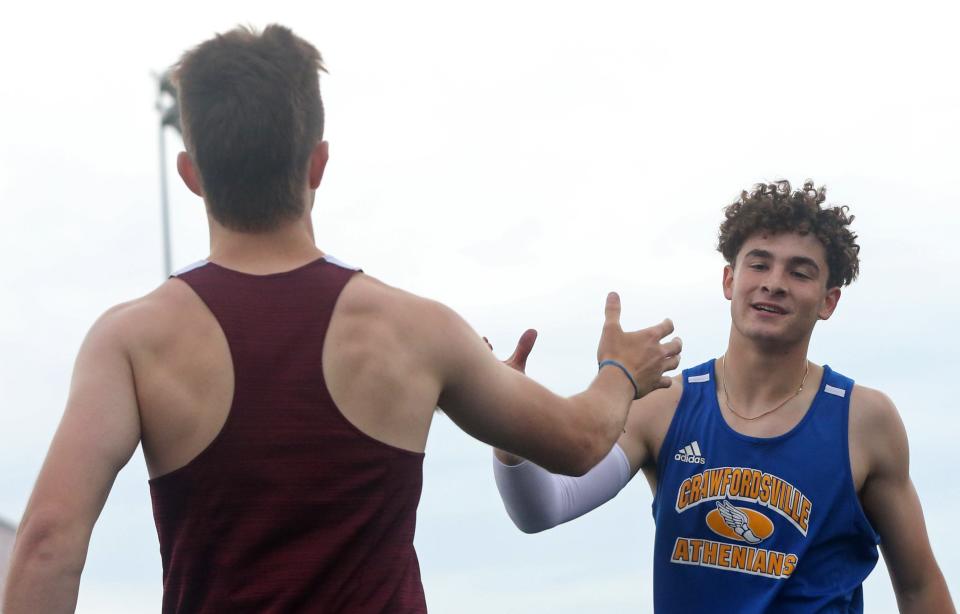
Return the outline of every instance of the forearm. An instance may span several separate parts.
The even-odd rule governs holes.
[[[2,609],[3,614],[64,613],[71,613],[75,611],[78,595],[81,572],[81,567],[65,564],[54,557],[37,552],[24,552],[15,550],[8,576]]]
[[[498,458],[494,459],[494,472],[497,486],[507,512],[517,527],[528,534],[548,529],[578,517],[601,505],[616,496],[631,478],[630,463],[619,445],[614,445],[605,458],[581,477],[572,477],[554,474],[528,461],[512,465],[503,464]]]
[[[74,525],[28,507],[17,534],[8,575],[2,610],[4,614],[50,613],[73,612],[76,607],[80,578],[85,562],[90,533]]]
[[[533,446],[523,449],[514,448],[509,452],[502,449],[495,449],[495,456],[506,465],[516,465],[528,459],[554,473],[572,476],[582,476],[604,459],[622,433],[633,394],[633,389],[628,379],[613,369],[604,369],[599,373],[588,389],[581,393],[565,398],[551,395],[552,399],[540,412],[545,418],[538,428],[542,434]],[[497,447],[497,442],[488,442]]]
[[[580,422],[571,427],[571,431],[586,442],[587,451],[582,454],[585,458],[583,469],[575,473],[581,476],[601,461],[622,433],[631,400],[625,400],[623,390],[633,390],[628,379],[612,371],[609,373],[600,372],[586,392],[564,399],[564,406],[555,408],[550,412],[559,417],[564,410],[571,415],[585,416]],[[495,447],[494,453],[497,460],[508,466],[518,465],[526,460],[524,457]]]
[[[626,421],[634,395],[634,388],[629,379],[616,368],[608,367],[599,371],[587,390],[568,399],[578,414],[583,417],[584,424],[580,427],[584,432],[590,433],[593,446],[593,458],[587,464],[587,468],[594,466],[603,459],[623,432]]]
[[[922,586],[908,588],[904,587],[896,590],[899,611],[903,614],[922,614],[933,612],[940,614],[956,614],[956,610],[952,600],[942,572],[937,568],[926,575]]]

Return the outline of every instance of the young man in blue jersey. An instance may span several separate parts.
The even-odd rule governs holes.
[[[932,553],[918,497],[910,478],[906,431],[892,402],[884,395],[806,359],[814,324],[832,316],[844,287],[857,277],[859,248],[846,207],[824,207],[825,190],[808,181],[798,192],[785,181],[757,185],[726,209],[718,246],[726,261],[722,291],[731,304],[730,342],[722,357],[684,371],[670,388],[658,390],[633,403],[624,434],[603,461],[579,479],[556,475],[497,449],[493,469],[509,516],[524,532],[537,532],[578,517],[613,497],[641,470],[655,493],[654,601],[656,613],[724,612],[751,613],[862,612],[862,583],[878,561],[877,543],[882,547],[901,612],[955,612],[946,584]],[[527,340],[507,363],[521,370],[533,343]]]

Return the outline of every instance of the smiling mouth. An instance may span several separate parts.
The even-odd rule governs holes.
[[[767,313],[782,315],[786,314],[788,312],[786,310],[778,306],[769,304],[753,304],[752,307],[755,310]]]

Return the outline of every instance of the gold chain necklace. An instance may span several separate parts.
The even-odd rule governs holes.
[[[743,420],[748,421],[756,420],[774,412],[779,409],[798,396],[803,391],[805,382],[809,371],[809,360],[805,361],[805,369],[803,377],[799,387],[795,393],[773,408],[754,417],[746,417],[735,410],[729,401],[729,397],[726,386],[725,365],[725,353],[721,358],[722,386],[726,405],[729,411]]]

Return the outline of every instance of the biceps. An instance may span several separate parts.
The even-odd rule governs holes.
[[[139,441],[140,429],[132,373],[124,355],[94,342],[85,344],[78,357],[67,405],[35,487],[28,512],[35,511],[54,525],[76,527],[89,531],[98,516],[117,473],[131,457]]]
[[[885,560],[897,586],[901,588],[922,584],[929,565],[935,564],[926,528],[920,501],[912,482],[908,476],[902,479],[887,478],[869,486],[864,498],[865,510],[880,536]]]
[[[443,367],[443,382],[439,405],[464,430],[473,436],[491,445],[530,457],[543,451],[545,443],[565,436],[565,419],[569,411],[569,401],[555,394],[531,379],[499,362],[477,334],[457,317],[445,334],[446,354]]]
[[[495,446],[507,449],[516,448],[516,438],[524,439],[532,433],[551,425],[550,413],[560,411],[565,400],[555,395],[535,382],[499,363],[491,355],[479,360],[462,375],[453,374],[441,398],[441,406],[460,427],[479,439]]]

